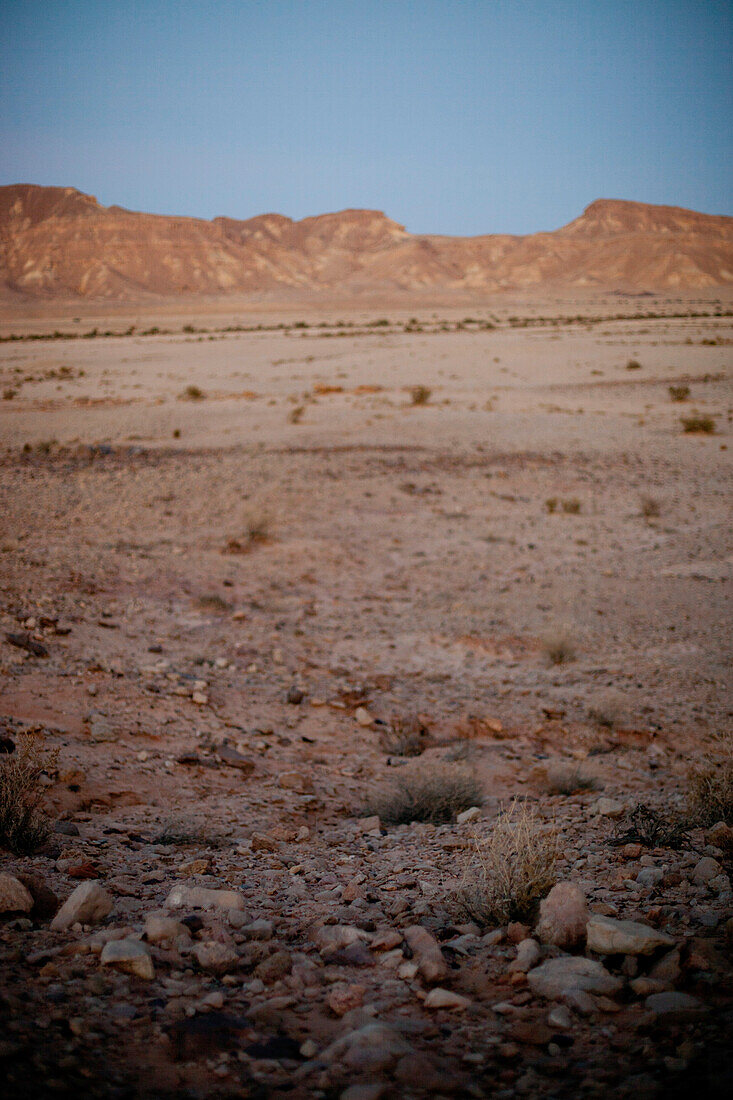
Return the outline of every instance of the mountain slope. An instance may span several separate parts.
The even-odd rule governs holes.
[[[241,294],[266,298],[318,294],[360,295],[379,292],[482,292],[538,286],[619,288],[632,291],[669,288],[704,288],[733,282],[733,218],[705,215],[677,208],[614,200],[597,200],[578,218],[556,231],[525,236],[491,235],[467,238],[411,234],[378,211],[349,210],[296,221],[271,213],[243,221],[221,216],[212,220],[143,214],[101,205],[95,199],[72,188],[14,185],[0,188],[0,286],[7,294],[54,298],[85,297],[133,300],[152,296]]]

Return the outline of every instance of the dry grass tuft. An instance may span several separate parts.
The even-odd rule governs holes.
[[[641,369],[641,364],[638,360],[634,359],[628,359],[626,366],[626,370],[630,370],[629,371]]]
[[[621,723],[624,715],[625,707],[625,699],[621,692],[614,690],[609,690],[601,693],[588,707],[588,717],[595,725],[607,729],[613,729]]]
[[[383,822],[390,824],[401,824],[419,821],[439,824],[451,822],[457,814],[483,801],[483,791],[481,785],[472,773],[464,769],[448,766],[417,770],[405,770],[388,787],[374,793],[365,810],[365,816],[378,815]]]
[[[203,400],[206,396],[203,390],[202,390],[196,385],[191,384],[187,386],[180,396],[181,400],[189,400],[196,401]]]
[[[230,610],[232,605],[217,594],[204,594],[198,598],[197,602],[200,609],[204,611],[209,611],[220,614],[223,614]]]
[[[598,778],[587,773],[578,764],[558,764],[548,769],[545,786],[548,793],[553,794],[571,795],[580,791],[589,790],[598,790],[602,785]]]
[[[646,495],[642,495],[640,502],[640,514],[647,520],[658,518],[661,514],[661,502],[656,498]]]
[[[570,627],[561,625],[548,629],[541,639],[543,651],[552,665],[559,665],[567,663],[575,659],[577,651],[575,640]]]
[[[729,735],[720,735],[715,741],[713,748],[705,754],[701,762],[692,768],[688,777],[687,801],[691,822],[697,825],[708,827],[722,821],[729,825],[733,825],[733,737]]]
[[[0,844],[16,854],[31,855],[46,842],[51,832],[51,823],[41,809],[45,790],[40,780],[50,760],[42,753],[34,737],[28,736],[19,743],[15,753],[0,756]]]
[[[683,384],[678,385],[671,385],[668,387],[671,400],[675,402],[683,402],[687,400],[690,395],[690,386]]]
[[[300,423],[306,410],[304,405],[298,405],[289,411],[287,419],[289,423],[296,425]]]
[[[683,427],[683,431],[688,434],[713,434],[715,430],[715,422],[713,418],[707,415],[701,415],[697,414],[689,417],[681,417],[680,421]]]
[[[475,836],[473,850],[464,869],[463,876],[454,896],[454,904],[460,914],[484,927],[503,925],[513,920],[526,920],[532,917],[538,904],[555,882],[555,870],[559,849],[558,833],[554,826],[544,827],[531,805],[514,802],[497,820],[491,832],[485,837]]]
[[[380,736],[380,745],[384,752],[390,755],[402,757],[416,757],[422,754],[429,742],[430,735],[428,727],[423,723],[418,715],[409,715],[405,716],[394,716],[387,727],[382,732]]]
[[[244,519],[244,536],[229,538],[223,550],[224,553],[235,554],[245,554],[251,551],[254,547],[268,542],[272,536],[274,521],[270,513],[263,509],[253,508],[246,515]]]

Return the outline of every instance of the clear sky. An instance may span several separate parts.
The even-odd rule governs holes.
[[[686,206],[710,213],[733,213],[732,0],[207,0],[0,0],[0,181],[77,186],[105,203],[161,213],[242,217],[273,211],[297,218],[349,207],[380,208],[413,231],[464,234],[550,230],[568,222],[595,198],[609,197]]]

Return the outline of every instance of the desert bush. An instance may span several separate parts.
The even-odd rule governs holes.
[[[429,739],[429,730],[416,714],[405,716],[394,716],[382,731],[380,737],[380,745],[384,752],[390,755],[405,757],[415,757],[421,755],[427,746]]]
[[[574,638],[571,629],[567,626],[560,625],[547,630],[541,639],[543,651],[552,665],[561,665],[573,660],[577,652]]]
[[[669,816],[643,804],[637,804],[616,827],[615,833],[609,842],[616,847],[628,843],[640,843],[647,847],[663,847],[678,849],[688,844],[689,840],[686,822],[677,816]]]
[[[555,794],[570,795],[582,790],[597,790],[601,785],[597,777],[588,774],[577,764],[558,764],[548,769],[545,786],[548,793]]]
[[[581,502],[576,498],[569,498],[561,501],[561,506],[563,513],[575,515],[580,514],[581,510]]]
[[[553,498],[548,498],[545,502],[546,509],[549,514],[553,514],[556,512],[559,502],[557,497],[551,497]]]
[[[203,610],[210,611],[221,614],[231,610],[231,604],[217,594],[204,594],[197,600],[199,607]]]
[[[648,520],[659,517],[661,513],[661,502],[656,498],[646,495],[642,495],[640,502],[640,512],[642,516]]]
[[[690,396],[690,386],[683,384],[678,385],[671,385],[668,387],[671,400],[675,402],[684,402]]]
[[[225,546],[223,552],[233,554],[246,554],[256,546],[264,544],[271,538],[273,529],[273,519],[270,513],[262,508],[254,507],[246,514],[244,520],[244,535],[237,537],[230,537]]]
[[[292,424],[299,424],[305,412],[305,405],[299,405],[290,410],[288,417],[288,422]]]
[[[638,360],[634,359],[629,359],[626,365],[626,369],[630,371],[635,370],[641,369],[641,364]]]
[[[189,384],[179,397],[183,400],[190,400],[194,401],[203,400],[206,396],[203,390],[195,384]]]
[[[720,821],[733,826],[733,738],[729,735],[717,738],[713,748],[705,754],[701,761],[691,769],[688,777],[687,798],[690,819],[693,824],[708,827]]]
[[[715,422],[713,418],[707,415],[702,415],[696,414],[689,417],[682,417],[681,422],[684,432],[688,434],[698,433],[703,434],[712,434],[715,430]]]
[[[498,819],[487,837],[475,836],[471,853],[464,867],[462,878],[453,898],[458,913],[484,927],[503,925],[512,920],[526,920],[531,918],[539,902],[554,884],[559,844],[555,826],[544,827],[531,805],[514,803]]]
[[[375,792],[369,800],[364,813],[368,816],[377,814],[383,822],[390,824],[400,824],[418,821],[437,823],[446,823],[452,821],[456,814],[475,805],[480,805],[483,800],[483,792],[480,784],[471,771],[448,766],[416,770],[405,770],[387,787]]]
[[[426,405],[429,401],[433,391],[428,387],[423,385],[417,385],[412,387],[410,392],[411,398],[411,403],[416,406]]]
[[[51,832],[51,823],[42,810],[44,791],[41,779],[48,762],[34,738],[27,735],[13,753],[0,756],[0,844],[17,854],[31,854],[44,844]]]
[[[612,729],[620,723],[624,712],[624,697],[619,691],[609,690],[598,695],[588,707],[588,717],[595,725],[608,729]]]

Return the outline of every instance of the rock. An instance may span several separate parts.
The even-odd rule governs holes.
[[[524,940],[531,937],[531,929],[526,925],[519,922],[512,922],[507,926],[506,933],[506,938],[510,943],[518,944]]]
[[[368,835],[378,836],[381,835],[381,822],[378,815],[372,815],[372,816],[365,818],[359,820],[358,824],[361,831]]]
[[[107,966],[128,973],[145,980],[152,980],[155,975],[153,963],[147,946],[137,939],[126,938],[107,942],[102,950],[100,962],[102,966]]]
[[[516,958],[509,964],[509,972],[527,973],[531,968],[537,964],[541,956],[541,950],[538,943],[533,939],[527,939],[518,944]]]
[[[344,1091],[340,1093],[339,1100],[382,1100],[389,1087],[388,1082],[384,1081],[378,1081],[374,1082],[359,1083],[348,1086]]]
[[[144,925],[144,934],[148,942],[155,944],[161,943],[172,944],[179,940],[190,941],[191,937],[189,929],[185,925],[171,917],[161,915],[151,914],[146,917]]]
[[[528,983],[533,993],[551,999],[560,999],[567,991],[578,990],[590,993],[611,994],[618,992],[623,984],[622,980],[611,975],[599,962],[581,957],[572,957],[568,956],[549,960],[528,973]]]
[[[362,1005],[366,991],[366,987],[358,984],[351,985],[344,983],[336,983],[331,988],[326,999],[328,1005],[335,1016],[343,1016],[348,1012]]]
[[[643,976],[632,979],[629,984],[635,995],[646,997],[653,994],[667,991],[668,987],[666,983],[647,977]]]
[[[244,775],[249,775],[253,773],[255,769],[255,762],[249,758],[241,754],[234,748],[225,743],[216,746],[216,754],[217,758],[223,765],[237,769]]]
[[[428,984],[435,984],[446,979],[449,973],[447,964],[435,938],[425,927],[418,925],[414,925],[404,929],[404,937],[415,958],[420,975]]]
[[[113,907],[113,901],[109,894],[95,881],[85,881],[78,886],[67,899],[51,923],[51,930],[56,931],[62,931],[71,927],[74,923],[91,924],[104,920],[110,913]]]
[[[564,1005],[557,1005],[548,1013],[548,1023],[550,1027],[565,1030],[572,1028],[572,1017],[568,1008]]]
[[[585,896],[578,886],[569,882],[562,882],[555,885],[540,905],[540,916],[536,931],[542,943],[553,944],[564,949],[581,945],[585,941],[588,912]]]
[[[459,825],[471,823],[481,818],[482,812],[481,807],[473,806],[456,815],[456,821]]]
[[[565,991],[561,998],[564,1004],[577,1013],[582,1016],[591,1016],[596,1010],[596,1003],[593,997],[587,992],[580,989],[574,988]]]
[[[349,1032],[332,1043],[321,1055],[321,1060],[327,1064],[335,1064],[354,1074],[375,1074],[388,1070],[393,1067],[400,1057],[412,1052],[410,1046],[402,1036],[386,1024],[375,1022]]]
[[[16,877],[28,890],[33,900],[33,915],[40,918],[52,918],[59,908],[59,901],[54,892],[47,887],[40,877],[23,873],[19,873]]]
[[[679,979],[681,973],[680,954],[679,950],[675,949],[667,953],[652,966],[650,972],[650,976],[656,980],[673,984]]]
[[[33,908],[33,898],[27,887],[16,877],[7,873],[0,873],[0,914],[19,913],[30,913]]]
[[[367,728],[372,726],[374,719],[366,708],[362,707],[358,707],[355,712],[354,716],[357,723],[360,727]]]
[[[305,697],[305,693],[300,688],[293,684],[288,690],[286,698],[287,703],[293,705],[300,705]]]
[[[309,777],[297,771],[282,772],[278,778],[278,783],[280,787],[298,792],[302,792],[311,789],[312,783]]]
[[[455,1095],[461,1083],[447,1065],[439,1067],[434,1060],[424,1053],[412,1053],[401,1058],[394,1071],[396,1079],[407,1087],[408,1095],[412,1093],[417,1082],[422,1096],[434,1096],[450,1094]]]
[[[656,1019],[668,1022],[684,1022],[698,1017],[708,1011],[707,1007],[696,998],[686,993],[670,991],[652,994],[646,998],[645,1005],[654,1015]]]
[[[427,995],[423,1003],[425,1007],[432,1009],[465,1009],[472,1003],[469,999],[455,992],[439,987],[434,987]]]
[[[243,897],[238,891],[200,887],[190,887],[180,884],[173,887],[165,901],[165,906],[170,909],[187,908],[198,908],[206,910],[220,909],[225,910],[244,910],[245,902]]]
[[[706,885],[720,874],[722,869],[720,863],[708,855],[699,860],[692,872],[692,878],[694,882],[700,885]]]
[[[706,835],[707,843],[711,844],[725,851],[733,851],[733,828],[721,820],[707,830]]]
[[[594,915],[589,920],[587,926],[587,943],[589,950],[601,954],[649,955],[662,946],[674,947],[675,943],[674,939],[665,933],[636,922],[628,920],[617,920],[606,916]]]
[[[74,823],[67,821],[58,821],[54,823],[53,830],[56,834],[70,836],[78,837],[80,834],[78,827]]]
[[[636,881],[648,888],[653,889],[660,885],[664,877],[664,873],[661,868],[651,867],[641,869],[636,877]]]
[[[601,797],[596,802],[592,808],[592,812],[595,814],[612,818],[618,818],[622,816],[625,811],[625,804],[619,801],[605,797]]]
[[[262,981],[266,984],[270,984],[281,979],[291,972],[292,968],[292,959],[288,952],[281,950],[276,952],[258,964],[254,971],[254,976]]]
[[[239,958],[236,952],[228,945],[215,941],[202,941],[195,945],[192,952],[202,970],[214,975],[222,975],[237,969],[239,962]]]
[[[267,835],[254,833],[251,839],[251,848],[253,852],[265,851],[275,853],[279,851],[279,844],[275,839]]]
[[[248,939],[266,941],[271,939],[273,934],[273,927],[272,922],[264,919],[259,919],[243,926],[242,932]]]

